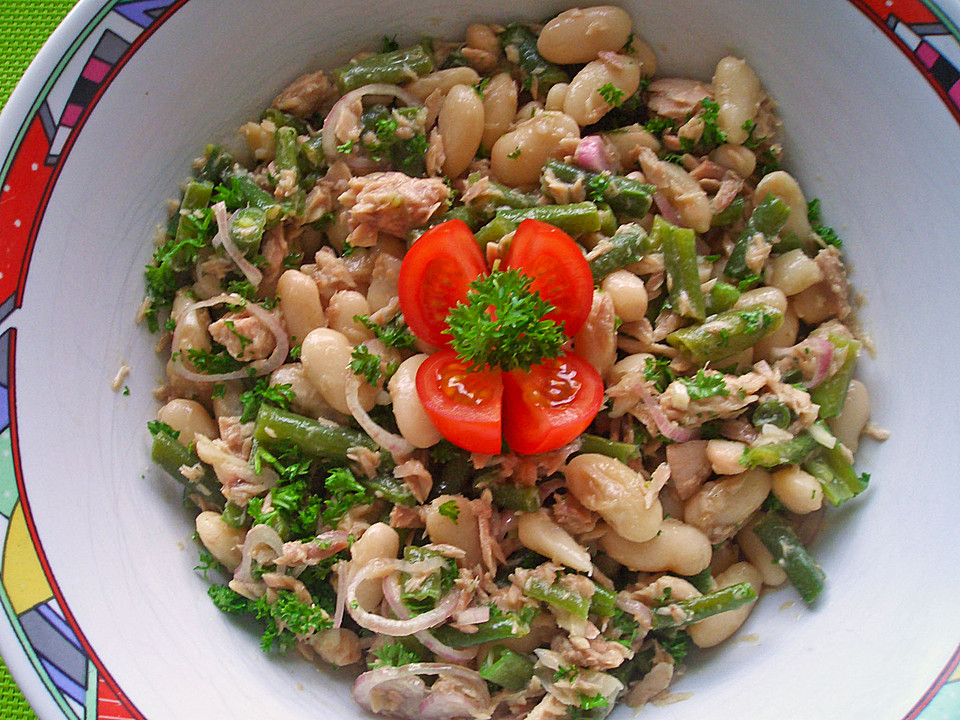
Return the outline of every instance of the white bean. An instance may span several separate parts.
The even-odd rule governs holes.
[[[733,307],[734,310],[741,310],[757,304],[764,304],[776,309],[781,313],[785,313],[787,308],[787,299],[783,292],[779,288],[767,286],[763,286],[743,293],[737,300]]]
[[[770,586],[778,586],[786,582],[787,578],[786,574],[753,531],[752,528],[759,518],[753,518],[736,534],[736,541],[747,560],[760,572],[764,584]]]
[[[399,273],[402,259],[381,251],[376,259],[372,276],[366,297],[371,312],[375,312],[387,306],[398,294]]]
[[[707,441],[706,454],[714,472],[720,475],[734,475],[744,473],[747,468],[739,462],[746,447],[745,443],[722,439],[711,439]]]
[[[563,100],[563,109],[566,114],[572,117],[582,126],[590,125],[598,121],[617,105],[634,94],[639,87],[640,77],[640,67],[630,56],[604,52],[600,59],[590,62],[582,68],[572,80]],[[611,89],[615,94],[619,90],[618,98],[605,98],[601,91],[605,93]],[[615,100],[612,104],[607,99]]]
[[[807,202],[798,182],[791,175],[784,171],[778,170],[764,176],[757,185],[754,196],[759,203],[769,193],[783,201],[791,209],[787,220],[782,229],[781,234],[795,233],[801,242],[806,243],[812,234],[807,212]]]
[[[759,79],[756,74],[744,60],[729,56],[718,61],[713,80],[716,98],[719,108],[717,122],[718,128],[726,134],[728,143],[741,146],[749,136],[748,131],[743,127],[746,122],[753,120],[756,115],[763,97],[763,93]]]
[[[777,330],[763,338],[753,346],[755,360],[764,360],[771,362],[776,359],[774,355],[774,349],[790,347],[796,343],[799,331],[799,320],[791,305],[788,305],[782,324]]]
[[[579,127],[574,119],[563,113],[552,111],[545,111],[533,118],[519,124],[515,129],[502,135],[493,146],[491,153],[491,170],[499,180],[510,186],[528,186],[537,184],[544,162],[550,158],[560,159],[564,153],[559,143],[566,138],[579,138]]]
[[[828,421],[838,440],[853,452],[857,451],[860,436],[870,416],[870,400],[868,391],[865,385],[858,380],[854,379],[850,383],[842,410],[838,416]]]
[[[623,322],[630,322],[642,320],[646,313],[648,302],[648,296],[644,282],[637,276],[627,270],[618,270],[606,276],[601,283],[601,289],[611,297],[617,315]]]
[[[640,125],[635,124],[620,128],[614,132],[602,133],[603,138],[619,157],[621,165],[628,168],[636,167],[641,148],[648,148],[658,152],[661,145],[659,139]]]
[[[760,468],[753,468],[739,475],[728,476],[720,480],[705,483],[697,493],[686,501],[684,508],[684,521],[703,531],[712,543],[716,544],[734,535],[739,528],[753,512],[757,510],[770,492],[771,482],[770,473]]]
[[[489,25],[475,23],[468,26],[465,34],[465,38],[467,46],[475,49],[484,51],[494,55],[498,55],[500,51],[500,46],[496,35]]]
[[[656,72],[658,65],[656,54],[649,44],[634,35],[624,50],[627,54],[637,62],[640,68],[641,77],[647,78],[653,76]]]
[[[483,103],[475,89],[467,85],[456,85],[447,93],[437,119],[437,126],[444,143],[444,155],[443,170],[446,177],[455,178],[464,172],[471,162],[479,147],[484,131],[484,108]]]
[[[517,111],[518,95],[517,85],[508,73],[500,73],[492,78],[485,90],[483,99],[484,115],[484,128],[482,138],[482,144],[484,148],[491,149],[495,143],[509,128],[512,123]]]
[[[749,178],[756,168],[756,156],[753,151],[741,145],[723,144],[714,149],[710,154],[709,158],[724,168],[734,171],[743,178]]]
[[[297,344],[302,341],[311,330],[326,326],[326,320],[322,306],[318,287],[311,277],[295,269],[289,269],[282,274],[277,283],[277,292],[278,302],[282,316],[292,343]]]
[[[435,91],[440,90],[441,94],[446,95],[456,85],[474,86],[480,82],[480,78],[477,72],[469,67],[455,67],[447,69],[436,71],[411,82],[405,86],[406,90],[422,101]]]
[[[663,518],[662,506],[656,498],[648,509],[645,500],[645,480],[640,474],[618,460],[600,454],[586,453],[573,458],[565,468],[564,473],[569,490],[585,507],[600,514],[622,538],[635,542],[644,542],[654,537],[660,529]]]
[[[778,288],[787,296],[795,295],[820,281],[824,277],[819,265],[800,248],[796,248],[776,257],[770,264],[771,273],[767,283]]]
[[[417,354],[403,361],[389,381],[388,386],[395,418],[401,435],[416,448],[427,448],[436,444],[442,437],[425,411],[416,388],[416,379],[417,371],[428,356],[424,354]]]
[[[242,547],[245,536],[245,530],[227,525],[222,519],[220,513],[212,511],[204,511],[197,516],[195,523],[198,536],[206,549],[231,573],[239,566],[242,558]]]
[[[343,628],[328,628],[314,633],[308,640],[309,644],[323,660],[337,667],[341,667],[359,662],[361,655],[361,651],[359,638],[353,631]]]
[[[209,311],[205,308],[195,309],[188,312],[183,311],[196,300],[185,290],[178,290],[171,307],[171,317],[175,319],[179,332],[178,345],[171,348],[171,355],[178,355],[185,366],[192,370],[196,370],[187,358],[189,350],[194,349],[209,352],[212,346],[208,330],[210,323]]]
[[[772,481],[771,490],[778,500],[790,511],[799,514],[805,514],[821,509],[823,498],[823,490],[818,480],[798,466],[792,465],[777,470],[772,473]]]
[[[754,600],[734,610],[727,611],[690,625],[687,629],[695,645],[702,648],[713,647],[730,637],[743,625],[756,603]],[[718,590],[745,582],[749,583],[758,596],[762,588],[762,577],[760,572],[748,562],[740,562],[733,565],[715,577]]]
[[[219,435],[217,425],[202,404],[192,400],[175,398],[158,410],[158,419],[180,433],[178,439],[181,444],[188,446],[195,442],[198,434],[215,440]]]
[[[353,349],[346,337],[335,330],[327,328],[319,328],[310,332],[304,340],[301,349],[301,359],[307,379],[318,390],[325,401],[336,410],[345,414],[351,414],[346,402],[346,381]],[[359,395],[361,405],[367,410],[371,409],[375,403],[377,389],[362,382]]]
[[[520,513],[518,523],[518,538],[525,547],[546,557],[557,563],[581,572],[589,573],[593,567],[589,553],[571,535],[552,520],[543,508],[533,513]]]
[[[555,83],[550,89],[547,94],[544,104],[544,109],[548,110],[561,111],[563,108],[563,102],[569,88],[569,83]]]
[[[428,536],[433,543],[453,545],[465,551],[466,555],[464,559],[466,567],[473,567],[482,561],[478,519],[469,500],[461,495],[440,495],[428,506],[425,523]],[[453,509],[448,503],[455,503],[456,512],[440,511],[441,505]],[[450,516],[455,515],[456,519]]]
[[[712,554],[711,544],[707,537],[698,529],[672,518],[665,518],[657,535],[646,542],[638,543],[624,539],[611,529],[600,540],[600,547],[616,561],[633,571],[646,572],[674,572],[680,575],[690,576],[699,573],[709,565]]]
[[[376,559],[396,558],[399,550],[399,534],[387,524],[380,522],[372,525],[364,531],[360,538],[350,548],[351,562],[351,571],[353,572]],[[370,610],[377,607],[383,599],[382,580],[366,580],[357,587],[357,600],[364,609]]]
[[[342,290],[334,294],[329,301],[326,313],[329,327],[343,334],[351,343],[358,344],[374,337],[374,333],[353,319],[358,315],[369,315],[371,309],[367,298],[362,294],[353,290]]]
[[[596,58],[601,51],[617,51],[625,45],[632,29],[632,21],[628,13],[620,8],[612,6],[597,6],[586,8],[575,8],[564,11],[546,23],[541,31],[537,41],[537,49],[546,60],[560,64],[577,64],[586,63]]]
[[[289,385],[293,396],[291,407],[294,411],[313,418],[325,417],[332,418],[336,414],[317,389],[307,378],[302,363],[289,363],[278,368],[270,375],[270,385]]]
[[[612,298],[607,293],[594,291],[589,316],[573,338],[574,348],[578,354],[592,364],[601,377],[605,377],[614,365],[617,356],[616,335],[616,315]]]

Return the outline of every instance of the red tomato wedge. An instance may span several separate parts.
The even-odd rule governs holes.
[[[604,389],[601,377],[590,363],[573,352],[532,367],[529,373],[519,370],[503,373],[504,437],[511,450],[524,454],[534,454],[554,450],[572,441],[589,426],[602,405]]]
[[[506,267],[520,270],[533,279],[532,289],[538,291],[541,297],[556,309],[546,316],[564,326],[564,332],[572,337],[584,323],[590,311],[594,284],[589,266],[576,242],[562,230],[542,221],[527,219],[522,221],[515,233],[506,260]]]
[[[417,392],[425,411],[441,434],[452,443],[468,451],[485,454],[498,454],[501,450],[501,423],[503,384],[501,370],[470,372],[452,349],[436,352],[421,364],[416,377]]]
[[[446,327],[446,318],[450,308],[466,298],[470,282],[487,273],[486,261],[470,229],[462,220],[451,220],[438,225],[424,233],[414,244],[404,258],[399,275],[398,292],[401,309],[409,329],[421,339],[437,347],[443,347],[449,342],[449,336],[441,333]]]

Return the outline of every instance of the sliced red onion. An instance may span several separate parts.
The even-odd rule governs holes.
[[[683,221],[678,212],[663,193],[657,191],[653,193],[653,198],[662,216],[673,225],[680,227],[684,226]]]
[[[576,164],[585,169],[596,172],[613,171],[613,166],[602,137],[598,135],[590,135],[583,138],[579,143],[574,153],[573,159]]]
[[[448,646],[437,639],[429,632],[425,630],[414,635],[425,647],[445,661],[458,663],[467,662],[475,658],[478,652],[478,647],[471,647],[463,649],[455,649]],[[401,620],[408,620],[412,617],[409,610],[402,602],[400,585],[396,572],[384,578],[383,589],[384,597],[394,614]],[[489,607],[485,608],[489,617]]]
[[[382,448],[390,452],[397,462],[413,454],[415,447],[402,437],[388,431],[376,423],[362,407],[359,399],[360,377],[351,372],[346,377],[346,403],[353,416],[370,437]]]
[[[257,583],[252,574],[252,553],[258,546],[265,545],[272,549],[278,557],[282,552],[283,542],[275,530],[269,526],[261,524],[252,527],[246,534],[243,545],[241,562],[235,571],[233,576],[234,580],[249,584]]]
[[[181,335],[180,319],[192,311],[225,303],[244,307],[252,315],[261,321],[275,337],[276,343],[274,350],[268,358],[252,362],[243,368],[228,373],[206,374],[194,372],[185,367],[181,358],[176,353],[173,359],[173,369],[185,379],[195,382],[221,382],[229,380],[262,376],[270,373],[284,363],[290,348],[287,334],[275,315],[256,304],[248,301],[236,293],[224,293],[214,297],[188,305],[178,315],[172,342],[172,348],[178,348]]]
[[[212,206],[212,210],[217,223],[218,231],[212,240],[213,247],[223,246],[227,254],[254,288],[258,288],[263,278],[261,271],[248,261],[241,250],[235,244],[231,236],[230,229],[231,218],[227,213],[225,202],[219,202]]]
[[[659,404],[644,387],[638,386],[638,393],[645,408],[649,413],[661,434],[665,437],[679,443],[685,442],[698,438],[698,431],[693,428],[685,428],[668,418]]]
[[[336,564],[337,580],[337,589],[335,611],[333,622],[333,628],[341,628],[346,602],[346,589],[349,583],[349,574],[350,564],[346,561],[342,561]]]
[[[617,594],[616,606],[620,609],[631,614],[642,626],[648,629],[652,626],[652,613],[649,607],[639,600],[621,592]]]
[[[453,619],[456,624],[461,625],[472,625],[487,622],[490,618],[490,607],[487,605],[480,605],[467,608],[454,614]]]
[[[802,343],[811,346],[816,354],[817,363],[813,377],[809,380],[802,383],[805,388],[810,389],[814,388],[823,382],[826,378],[832,363],[835,347],[831,342],[823,338],[815,337],[809,337]]]
[[[461,592],[455,589],[442,598],[434,609],[407,620],[388,618],[369,612],[360,606],[356,595],[358,586],[365,580],[386,577],[404,566],[398,559],[376,559],[353,573],[350,579],[345,598],[347,611],[360,626],[372,631],[395,637],[409,636],[438,625],[447,619],[455,610],[461,598]]]
[[[490,715],[489,708],[479,708],[480,704],[489,706],[490,700],[486,684],[477,672],[460,666],[442,663],[411,663],[400,667],[386,666],[361,674],[356,680],[353,692],[354,698],[362,707],[373,712],[385,711],[388,715],[409,720],[419,720],[421,704],[425,699],[427,690],[419,675],[451,676],[462,682],[465,690],[477,699],[471,717],[486,717]],[[393,702],[380,703],[381,699]]]
[[[332,163],[338,159],[337,142],[334,130],[344,109],[357,100],[369,95],[390,96],[396,98],[408,106],[414,106],[422,104],[418,98],[397,86],[388,84],[370,84],[344,94],[333,106],[324,121],[322,128],[322,147],[328,161]]]
[[[419,720],[451,720],[455,718],[466,718],[487,717],[488,713],[484,712],[485,708],[480,707],[477,701],[461,693],[451,690],[430,692],[420,705],[418,713]]]

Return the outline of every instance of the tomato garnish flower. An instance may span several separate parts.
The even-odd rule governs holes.
[[[509,448],[524,455],[546,452],[568,444],[589,426],[603,402],[603,381],[590,363],[562,346],[583,326],[591,308],[593,281],[589,266],[576,243],[566,233],[544,222],[528,219],[519,224],[502,265],[490,270],[470,228],[460,220],[447,221],[425,232],[404,257],[399,276],[399,302],[409,329],[427,343],[440,349],[422,364],[416,378],[417,392],[426,412],[443,436],[459,447],[482,454],[499,454],[505,440]]]

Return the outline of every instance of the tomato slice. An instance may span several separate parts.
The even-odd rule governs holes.
[[[521,454],[534,454],[554,450],[572,441],[589,426],[602,405],[604,388],[600,375],[588,361],[573,353],[567,354],[532,367],[530,371],[515,370],[503,375],[504,438],[511,449]]]
[[[467,365],[459,359],[454,351],[447,349],[435,353],[424,361],[417,372],[416,383],[419,398],[427,414],[441,434],[452,443],[468,451],[486,454],[498,454],[501,450],[501,420],[503,385],[503,374],[500,369],[470,372]]]
[[[441,333],[446,327],[446,318],[450,309],[466,297],[469,284],[480,275],[488,273],[485,259],[469,227],[462,220],[450,220],[428,230],[417,240],[405,256],[399,274],[398,292],[401,309],[408,326],[415,335],[434,346],[443,348],[449,341],[449,336]]]
[[[576,242],[565,232],[547,223],[532,219],[525,219],[516,231],[506,258],[506,268],[520,269],[533,280],[532,289],[539,291],[541,297],[553,305],[555,310],[546,316],[564,326],[564,332],[572,337],[584,323],[590,311],[593,293],[593,279],[589,266]]]

